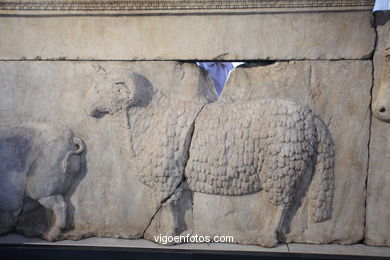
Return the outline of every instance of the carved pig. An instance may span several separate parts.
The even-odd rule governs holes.
[[[52,210],[55,217],[54,223],[46,234],[44,234],[44,238],[50,241],[59,239],[61,235],[61,229],[65,228],[66,224],[67,204],[64,200],[63,196],[69,188],[80,170],[81,160],[80,156],[84,149],[83,141],[75,136],[69,128],[51,123],[37,122],[24,122],[0,127],[0,235],[11,231],[21,213],[35,208],[40,205]]]

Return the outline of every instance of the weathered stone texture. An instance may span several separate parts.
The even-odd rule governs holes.
[[[390,203],[389,199],[390,195],[390,122],[385,118],[389,119],[390,99],[390,88],[389,59],[388,59],[390,44],[390,15],[385,13],[377,13],[376,20],[378,36],[376,49],[374,57],[374,78],[373,99],[372,104],[374,113],[372,117],[370,151],[370,161],[367,186],[368,191],[367,204],[366,231],[365,243],[378,246],[390,246]]]
[[[233,72],[219,100],[206,106],[215,99],[209,77],[193,64],[173,62],[73,62],[25,61],[25,62],[0,62],[0,120],[34,118],[59,121],[70,127],[86,144],[86,173],[69,196],[73,230],[63,237],[77,239],[89,236],[103,236],[129,238],[145,237],[152,240],[154,235],[188,233],[203,235],[233,235],[236,243],[257,244],[273,247],[277,241],[319,243],[353,243],[363,239],[365,218],[365,183],[367,175],[372,61],[299,61],[268,64],[249,64]],[[275,116],[276,121],[267,119],[267,123],[292,124],[293,128],[299,129],[299,124],[308,126],[302,138],[306,138],[308,143],[325,142],[323,153],[329,153],[328,161],[311,161],[333,170],[333,161],[330,138],[334,141],[335,154],[333,203],[326,199],[333,193],[333,171],[329,172],[320,188],[324,190],[315,208],[324,208],[312,214],[305,187],[289,194],[283,192],[282,196],[302,198],[302,201],[294,201],[292,209],[287,210],[279,237],[269,228],[279,223],[274,217],[280,213],[280,192],[269,194],[266,189],[275,191],[280,183],[275,182],[275,187],[256,178],[252,184],[261,185],[264,189],[249,190],[246,176],[238,176],[244,185],[238,190],[232,182],[231,193],[204,192],[211,188],[199,183],[204,176],[188,176],[200,172],[191,170],[191,156],[195,155],[191,148],[196,149],[196,133],[212,127],[223,115],[227,113],[226,131],[241,119],[250,118],[259,129],[248,134],[273,137],[273,131],[267,131],[261,126],[262,114]],[[277,128],[273,144],[278,144],[277,139],[290,130]],[[28,214],[18,231],[28,234]],[[310,120],[302,121],[306,117],[316,118],[315,114],[322,120],[321,127]],[[45,212],[40,209],[32,212],[30,216],[45,218]],[[206,140],[210,153],[221,148]],[[313,153],[298,150],[297,155],[312,158]],[[193,161],[205,162],[202,152],[198,152]],[[238,105],[241,101],[254,106],[252,111]],[[259,113],[251,117],[240,117],[240,113]],[[237,125],[239,131],[246,127],[247,121]],[[329,129],[328,135],[322,135],[319,129]],[[281,120],[291,110],[294,116]],[[241,158],[242,162],[248,161],[248,152]],[[290,139],[304,133],[291,133]],[[218,161],[206,157],[213,165]],[[219,113],[213,113],[212,108],[219,108]],[[200,165],[201,170],[205,174],[205,165]],[[272,176],[272,170],[263,174]],[[287,99],[284,101],[271,101],[274,99]],[[217,133],[210,129],[210,136]]]
[[[201,15],[191,14],[185,16],[177,15],[102,16],[50,17],[41,16],[33,17],[11,17],[4,16],[0,18],[0,59],[57,59],[122,60],[185,60],[196,59],[200,60],[263,59],[287,60],[294,59],[359,59],[369,57],[373,50],[375,41],[375,34],[372,24],[372,15],[370,11],[358,11],[354,12],[323,12],[260,14],[239,14],[221,15],[205,14]]]
[[[258,244],[269,247],[277,245],[279,240],[277,235],[281,230],[287,216],[293,212],[299,201],[306,195],[309,202],[308,213],[310,221],[315,223],[322,222],[330,218],[332,214],[332,202],[334,182],[334,147],[331,135],[327,128],[314,112],[306,106],[287,100],[265,98],[257,100],[231,103],[226,104],[219,102],[206,105],[197,118],[194,132],[189,153],[190,154],[185,173],[189,185],[192,191],[220,196],[240,196],[262,191],[268,203],[278,209],[277,213],[268,215],[267,220],[273,220],[264,231],[258,234]]]
[[[335,186],[331,219],[321,223],[311,223],[307,217],[308,205],[307,195],[295,211],[290,211],[289,216],[284,224],[281,239],[290,242],[325,243],[354,243],[362,239],[364,235],[365,213],[365,183],[367,175],[370,114],[370,95],[372,66],[370,61],[303,61],[301,62],[281,62],[270,65],[240,68],[233,72],[219,100],[214,105],[223,105],[268,98],[281,98],[295,101],[302,104],[306,104],[316,112],[329,128],[331,134],[335,144]],[[194,192],[194,232],[198,234],[223,234],[234,235],[238,243],[259,243],[258,238],[273,222],[273,218],[276,214],[276,209],[264,199],[265,192],[236,197],[228,196],[218,196],[198,193]],[[218,208],[218,211],[210,212],[209,208]]]
[[[131,155],[128,124],[125,112],[119,113],[122,104],[117,107],[111,102],[113,97],[118,97],[120,101],[129,95],[138,94],[123,92],[133,83],[128,80],[129,75],[139,75],[135,83],[148,87],[152,98],[148,100],[135,100],[139,111],[144,111],[146,117],[150,111],[156,113],[156,120],[141,119],[138,125],[132,127],[142,127],[142,122],[157,124],[167,122],[174,125],[174,121],[164,119],[164,109],[173,99],[176,103],[194,107],[194,117],[198,109],[213,96],[213,91],[206,92],[202,87],[212,85],[196,83],[199,79],[209,80],[202,71],[193,64],[184,64],[173,62],[108,62],[96,63],[74,62],[1,62],[0,67],[0,120],[41,119],[59,121],[69,126],[78,136],[82,137],[86,145],[86,172],[76,187],[71,192],[69,213],[74,230],[64,235],[64,238],[78,239],[89,236],[103,236],[127,238],[137,238],[142,236],[167,194],[161,195],[161,191],[141,184],[136,168],[139,162],[150,163]],[[18,228],[19,232],[34,236],[43,234],[28,232],[29,225],[45,225],[45,213],[39,209],[22,218],[24,226]],[[91,89],[96,88],[96,84],[107,85],[102,87],[113,91],[105,92],[99,89],[106,100],[103,105],[95,98],[90,101]],[[139,141],[146,151],[154,152],[156,147],[147,146],[159,144],[145,138]],[[180,142],[179,152],[186,154],[186,147],[182,143],[189,138],[184,131],[174,142]],[[100,109],[103,114],[96,118],[91,116],[94,112],[93,106]],[[116,108],[119,110],[106,110],[105,104]],[[148,133],[154,129],[139,129]],[[189,124],[186,131],[191,131],[192,124]],[[31,223],[30,219],[35,219],[38,223]],[[184,211],[192,210],[186,208],[184,203]],[[180,165],[173,165],[180,170]],[[177,106],[167,106],[171,108],[177,108]]]

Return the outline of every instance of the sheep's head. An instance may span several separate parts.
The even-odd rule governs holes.
[[[119,111],[124,110],[128,107],[135,103],[135,88],[131,73],[122,73],[118,75],[110,75],[109,77],[105,71],[99,71],[96,76],[95,83],[88,92],[86,98],[87,96],[87,113],[92,116],[98,118],[102,117],[106,114],[113,114]]]

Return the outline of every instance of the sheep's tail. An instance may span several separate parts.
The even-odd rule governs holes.
[[[64,173],[68,173],[70,166],[70,158],[72,155],[76,155],[80,154],[84,151],[85,147],[84,143],[81,139],[77,137],[73,137],[72,139],[74,144],[78,147],[77,150],[73,151],[67,151],[61,165],[62,171]]]
[[[330,218],[332,214],[332,204],[334,188],[334,144],[330,133],[327,127],[322,120],[317,117],[314,118],[314,123],[316,127],[317,135],[317,158],[314,175],[309,190],[308,212],[310,221],[315,223],[324,221]]]

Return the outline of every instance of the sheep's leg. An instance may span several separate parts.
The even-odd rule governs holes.
[[[167,208],[167,216],[169,225],[169,228],[167,232],[167,235],[175,236],[178,232],[178,216],[177,209],[176,207],[178,203],[182,196],[182,187],[178,187],[172,195],[164,204]]]
[[[169,223],[169,227],[167,235],[174,236],[178,235],[177,234],[177,215],[175,211],[175,206],[173,202],[171,202],[168,206]]]
[[[54,224],[53,225],[50,229],[43,237],[49,241],[51,241],[58,240],[61,234],[61,230],[65,228],[66,224],[67,205],[62,196],[63,195],[55,195],[57,196],[52,196],[43,198],[39,200],[39,203],[43,206],[53,211],[55,218]]]
[[[285,220],[286,210],[287,206],[285,205],[279,205],[278,208],[275,219],[274,225],[275,234],[276,232],[277,236],[281,234],[283,226],[284,218]]]
[[[272,218],[267,229],[263,231],[258,240],[259,245],[265,247],[275,247],[278,243],[278,233],[281,232],[283,224],[285,213],[286,206],[284,205],[278,205],[277,208],[276,213],[273,219]]]

